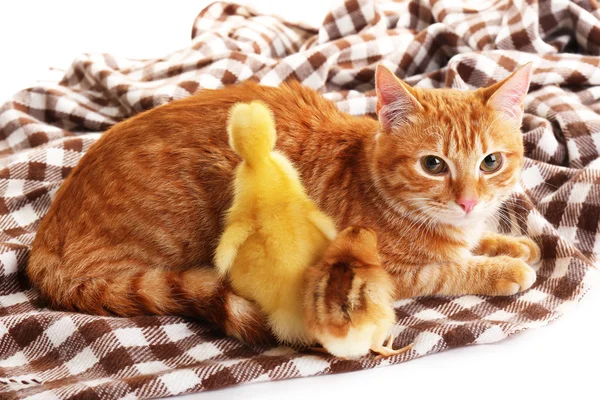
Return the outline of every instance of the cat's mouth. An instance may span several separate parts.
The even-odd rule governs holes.
[[[435,205],[428,207],[428,213],[430,218],[440,224],[445,225],[463,226],[467,225],[471,225],[475,223],[484,222],[489,217],[494,207],[490,204],[481,203],[466,212],[462,207],[457,204]]]
[[[484,223],[493,216],[498,207],[498,203],[495,199],[491,201],[481,202],[467,212],[462,207],[457,204],[452,207],[449,207],[450,212],[439,217],[445,218],[445,219],[454,225],[459,226],[471,225],[475,224]]]

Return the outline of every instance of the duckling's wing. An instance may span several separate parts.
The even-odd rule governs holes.
[[[309,212],[308,216],[308,220],[330,240],[333,240],[337,234],[337,230],[335,224],[332,219],[319,210],[315,209]]]
[[[225,275],[232,266],[238,251],[251,234],[253,229],[251,224],[240,221],[241,222],[234,222],[227,226],[221,238],[215,254],[215,266],[220,274]]]

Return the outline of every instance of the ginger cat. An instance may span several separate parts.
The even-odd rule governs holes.
[[[232,148],[243,160],[236,169],[233,204],[227,213],[225,229],[215,253],[215,265],[218,272],[224,275],[229,273],[229,279],[234,289],[245,298],[256,301],[268,317],[268,322],[277,339],[290,344],[311,344],[312,340],[305,327],[303,316],[303,280],[306,269],[318,261],[328,245],[336,237],[337,231],[333,221],[321,212],[305,192],[297,172],[286,157],[273,150],[276,140],[275,121],[266,105],[256,101],[248,104],[240,103],[232,108],[228,124],[229,141]]]
[[[112,127],[93,145],[61,187],[35,238],[27,270],[30,280],[52,307],[104,315],[177,314],[204,318],[217,324],[228,334],[252,343],[270,339],[259,307],[235,294],[210,265],[232,197],[231,183],[239,158],[228,145],[226,129],[228,111],[235,103],[262,100],[274,112],[278,133],[277,148],[293,162],[310,197],[340,226],[369,226],[376,229],[383,266],[394,277],[397,298],[427,295],[457,295],[468,294],[511,295],[532,285],[536,275],[527,262],[537,262],[541,252],[532,240],[483,232],[484,219],[492,215],[517,183],[524,158],[520,127],[524,100],[532,71],[528,64],[500,83],[473,91],[413,89],[380,66],[376,74],[378,120],[350,116],[312,90],[293,82],[275,88],[249,83],[218,90],[202,90],[198,94],[143,113]]]

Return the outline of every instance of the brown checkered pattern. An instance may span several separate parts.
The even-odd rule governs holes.
[[[600,12],[597,1],[482,1],[464,9],[444,0],[380,2],[349,0],[330,12],[319,30],[296,25],[232,4],[216,3],[203,10],[195,22],[190,46],[159,59],[141,61],[89,53],[76,59],[60,84],[22,90],[0,109],[0,397],[38,399],[150,398],[224,387],[244,383],[341,372],[397,363],[457,346],[495,342],[521,330],[544,325],[558,317],[586,293],[600,248]],[[382,62],[411,84],[423,87],[473,88],[497,82],[528,60],[535,64],[532,88],[527,100],[523,127],[527,157],[520,190],[504,208],[504,217],[493,229],[533,236],[542,244],[544,260],[533,288],[512,297],[465,296],[409,299],[397,302],[396,346],[415,342],[415,349],[393,359],[347,361],[299,353],[287,348],[253,348],[222,336],[211,327],[196,321],[176,317],[110,318],[51,311],[40,306],[25,277],[24,268],[35,231],[60,184],[103,130],[134,114],[200,90],[251,79],[273,86],[293,77],[318,90],[350,114],[372,114],[375,110],[373,79],[375,65]]]

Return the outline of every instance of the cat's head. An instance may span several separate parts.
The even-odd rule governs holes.
[[[426,215],[437,222],[462,225],[487,218],[512,191],[518,181],[523,162],[523,144],[520,130],[524,99],[531,79],[531,64],[527,64],[503,81],[489,87],[471,91],[462,91],[450,89],[418,89],[409,86],[384,67],[377,67],[376,86],[378,98],[377,110],[381,128],[376,140],[374,156],[374,178],[378,189],[390,204],[404,212]]]

